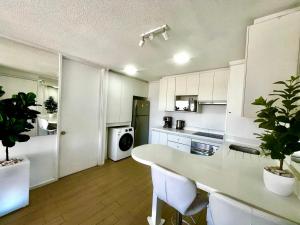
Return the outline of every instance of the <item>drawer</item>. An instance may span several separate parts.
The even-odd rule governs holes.
[[[186,145],[191,146],[191,138],[182,137],[177,135],[169,134],[168,135],[168,141],[175,142]]]
[[[168,141],[168,146],[170,147],[178,150],[181,151],[188,153],[190,153],[190,146],[174,142],[170,141]]]

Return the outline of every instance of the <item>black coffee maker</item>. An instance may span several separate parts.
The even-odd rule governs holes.
[[[163,119],[163,120],[165,123],[163,127],[164,128],[172,128],[172,117],[168,116],[164,116]]]

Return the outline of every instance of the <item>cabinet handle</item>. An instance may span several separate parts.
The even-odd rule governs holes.
[[[60,131],[62,132],[59,134],[64,135],[66,134],[66,131]]]

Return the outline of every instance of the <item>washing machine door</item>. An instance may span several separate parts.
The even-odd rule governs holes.
[[[133,144],[133,137],[130,133],[126,133],[122,135],[119,141],[119,147],[121,151],[126,151],[130,150]]]

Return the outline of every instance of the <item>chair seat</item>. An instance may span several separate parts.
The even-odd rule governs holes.
[[[186,216],[191,216],[196,214],[203,210],[203,209],[207,207],[208,203],[208,197],[206,193],[197,193],[197,195],[195,199],[188,209],[182,214]]]

